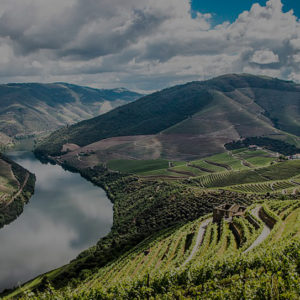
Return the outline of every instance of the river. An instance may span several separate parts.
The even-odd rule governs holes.
[[[43,164],[30,152],[12,152],[7,154],[11,158],[25,168],[36,175],[36,181],[35,192],[30,201],[24,208],[24,212],[13,222],[0,230],[0,291],[6,288],[10,288],[26,281],[40,274],[61,266],[67,263],[82,251],[95,244],[98,240],[109,232],[112,225],[113,215],[112,204],[102,189],[93,185],[78,174],[63,170],[59,165]]]

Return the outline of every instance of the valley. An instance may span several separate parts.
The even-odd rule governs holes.
[[[299,226],[300,162],[298,114],[294,111],[291,118],[290,110],[299,104],[300,87],[294,83],[258,76],[233,74],[223,76],[204,82],[194,82],[157,92],[95,118],[90,119],[59,129],[37,143],[34,153],[41,161],[59,165],[65,169],[77,173],[105,191],[113,206],[113,222],[110,232],[64,265],[37,276],[20,287],[1,293],[4,299],[76,299],[177,299],[201,298],[214,299],[250,299],[262,294],[269,299],[296,297],[299,293]],[[229,207],[239,206],[245,209],[243,213],[216,221],[212,213],[220,206]],[[279,105],[283,95],[287,99],[285,109]]]
[[[40,163],[30,152],[21,152],[16,151],[8,153],[9,157],[35,175],[36,179],[34,192],[29,201],[29,195],[27,194],[29,202],[20,216],[8,225],[0,229],[0,239],[1,243],[0,252],[0,290],[17,286],[21,282],[25,282],[42,273],[67,263],[82,251],[96,243],[101,236],[105,236],[110,230],[112,223],[112,204],[106,196],[104,191],[98,187],[94,186],[79,175],[63,170],[60,166]]]
[[[79,170],[82,175],[98,185],[103,186],[114,203],[114,224],[109,235],[98,242],[97,247],[84,252],[68,265],[40,276],[12,293],[11,296],[20,295],[21,291],[35,289],[40,290],[36,296],[51,299],[51,295],[41,287],[47,282],[57,289],[50,292],[60,299],[116,299],[125,299],[154,297],[172,299],[179,295],[184,298],[203,297],[207,295],[218,298],[222,295],[234,299],[256,295],[262,288],[269,296],[278,293],[284,297],[290,294],[292,299],[298,294],[299,277],[295,268],[299,259],[298,253],[300,228],[299,218],[300,214],[299,189],[296,184],[292,189],[283,185],[273,183],[281,181],[285,177],[288,183],[290,178],[298,181],[300,167],[299,160],[272,163],[266,160],[261,166],[251,169],[235,162],[230,170],[212,173],[216,175],[224,174],[219,181],[206,180],[212,174],[193,177],[148,177],[143,175],[144,169],[138,168],[143,173],[128,175],[117,172],[111,172],[99,167]],[[234,217],[230,223],[224,219],[219,223],[212,223],[211,210],[225,203],[238,204],[247,207],[245,217]],[[256,187],[245,191],[240,188],[245,180],[253,182],[248,186]],[[271,178],[274,188],[270,190],[257,189],[257,186],[268,185]],[[265,289],[265,285],[281,276],[278,285]],[[259,154],[265,151],[258,150],[258,156],[253,151],[251,156],[261,163]],[[275,267],[283,258],[286,265],[280,264],[281,275]],[[223,154],[227,159],[217,161],[221,164],[229,165],[228,158]],[[259,173],[257,178],[248,174],[254,170]],[[242,156],[249,155],[249,150],[241,149]],[[153,167],[150,163],[145,161],[144,168]],[[272,175],[266,183],[263,176]],[[244,172],[248,172],[246,177],[240,175]],[[30,299],[23,294],[22,299]],[[158,161],[155,167],[163,163]],[[274,172],[274,166],[280,171]],[[199,185],[199,181],[206,182]]]
[[[130,298],[133,293],[145,297],[144,290],[139,290],[144,284],[149,287],[149,296],[159,295],[152,285],[162,284],[160,280],[164,280],[170,273],[175,272],[176,276],[185,276],[186,272],[196,272],[196,267],[191,271],[191,267],[196,265],[202,270],[207,267],[207,261],[217,261],[214,255],[218,255],[221,260],[232,260],[236,253],[247,252],[250,258],[253,252],[251,247],[263,231],[265,219],[257,220],[259,226],[254,227],[246,220],[234,219],[234,223],[240,230],[239,244],[230,228],[225,222],[221,228],[210,222],[203,227],[200,226],[202,221],[210,217],[209,213],[216,207],[225,203],[236,203],[247,206],[250,214],[254,208],[264,209],[269,214],[268,207],[276,204],[287,208],[285,218],[299,206],[299,190],[300,160],[282,160],[278,154],[264,148],[256,149],[241,148],[194,161],[181,162],[162,160],[113,160],[104,165],[86,167],[88,156],[81,155],[81,160],[76,159],[68,161],[57,158],[57,162],[70,169],[79,171],[81,175],[104,188],[114,204],[114,224],[109,235],[97,243],[97,247],[84,252],[68,265],[41,276],[22,288],[26,289],[39,288],[45,280],[58,289],[57,296],[73,300],[74,295],[65,290],[70,283],[76,295],[80,292],[83,300],[100,293],[104,299],[123,298]],[[299,230],[297,222],[292,224],[296,242]],[[170,295],[171,299],[177,292],[177,285]],[[196,230],[200,227],[204,230],[203,236]],[[226,228],[228,236],[220,234]],[[242,262],[247,261],[247,257],[241,256]],[[21,290],[17,290],[11,295],[18,295]],[[285,238],[281,236],[277,238],[282,242]],[[264,246],[261,251],[270,251]],[[265,245],[262,240],[256,244]],[[87,286],[93,290],[87,291]],[[187,290],[184,286],[182,293]],[[86,276],[82,283],[82,276]],[[92,270],[89,274],[86,270]],[[74,278],[72,274],[78,274]]]
[[[296,300],[300,300],[300,1],[290,0],[221,1],[201,0],[52,1],[47,0],[1,0],[0,8],[0,300]]]
[[[38,145],[35,151],[39,156],[48,155],[57,156],[63,154],[62,149],[64,144],[71,143],[83,148],[87,147],[93,150],[102,161],[114,159],[155,159],[162,158],[172,160],[193,160],[226,151],[223,145],[243,138],[260,136],[282,141],[296,146],[300,146],[299,127],[300,114],[296,108],[299,104],[300,86],[294,83],[271,78],[243,74],[239,75],[229,74],[206,81],[188,83],[163,90],[144,97],[128,105],[116,109],[103,115],[57,131],[50,135],[48,139]],[[287,99],[283,109],[281,99]],[[286,127],[280,124],[291,124]],[[294,114],[289,114],[292,109]],[[125,136],[127,141],[122,140]]]

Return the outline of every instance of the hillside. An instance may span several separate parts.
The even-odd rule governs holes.
[[[94,246],[81,253],[68,264],[57,269],[41,275],[18,288],[6,291],[1,295],[9,299],[20,298],[28,299],[72,299],[162,299],[187,299],[192,298],[225,299],[296,299],[299,295],[299,225],[300,159],[292,154],[299,153],[299,115],[295,109],[299,107],[299,86],[293,83],[270,78],[247,75],[228,75],[203,82],[194,82],[172,88],[150,95],[100,116],[56,131],[36,148],[36,155],[72,171],[78,172],[85,178],[104,189],[114,205],[114,217],[111,232]],[[211,214],[216,206],[237,204],[247,208],[246,215],[217,223],[212,223]],[[270,98],[270,92],[286,93],[284,99],[293,94],[286,102],[286,108],[281,106],[279,98]],[[296,111],[293,115],[284,112],[287,107]],[[268,103],[275,100],[279,106]]]
[[[65,271],[73,272],[72,265],[61,268],[40,276],[15,291],[5,299],[17,296],[23,299],[87,299],[148,299],[152,296],[156,299],[276,299],[299,299],[299,283],[300,211],[300,199],[289,195],[286,199],[257,197],[248,208],[245,217],[234,217],[231,221],[216,223],[212,222],[212,215],[208,214],[189,222],[162,230],[152,235],[105,266],[91,269],[87,268],[82,271],[77,279],[67,279],[69,275]],[[68,287],[55,290],[51,285],[55,284],[55,277],[67,280]],[[39,286],[39,291],[34,294],[28,291]]]
[[[141,96],[140,94],[123,89],[102,90],[63,83],[44,84],[34,83],[25,83],[23,84],[13,83],[0,86],[0,145],[7,145],[23,138],[39,135],[43,133],[48,133],[62,126],[75,123],[104,113],[116,107],[135,100]]]
[[[64,144],[75,144],[83,149],[87,147],[97,153],[97,157],[102,157],[106,160],[117,158],[127,158],[150,159],[164,158],[179,160],[190,160],[216,153],[224,152],[224,144],[237,140],[242,137],[265,136],[283,140],[296,145],[300,145],[300,86],[294,83],[271,78],[248,75],[226,75],[211,80],[200,82],[193,82],[167,89],[144,97],[135,102],[118,108],[98,117],[87,120],[55,132],[37,148],[36,154],[45,155],[61,155]]]
[[[274,290],[266,288],[278,274],[273,265],[282,267],[282,258],[286,263],[284,270],[295,270],[299,246],[299,224],[300,160],[281,161],[275,153],[264,149],[251,150],[243,148],[187,162],[172,162],[164,160],[111,160],[105,166],[84,167],[79,160],[72,160],[61,163],[64,167],[74,171],[78,171],[87,179],[104,188],[114,204],[114,222],[111,232],[98,242],[96,246],[86,250],[69,264],[38,277],[12,292],[7,291],[8,299],[22,294],[24,299],[33,299],[24,295],[32,290],[41,292],[40,298],[50,299],[54,295],[61,299],[143,299],[151,296],[163,299],[163,294],[169,293],[167,299],[175,299],[177,294],[191,299],[211,292],[212,299],[219,299],[220,295],[237,295],[235,299],[249,299],[249,295],[256,296],[261,293],[279,293],[283,299],[287,295],[297,296],[297,282],[290,284],[291,277],[299,278],[298,271],[283,274],[282,280],[278,278],[281,286]],[[211,213],[214,207],[226,203],[235,203],[248,207],[248,212],[251,216],[244,219],[234,219],[233,223],[239,234],[226,223],[216,224],[211,223]],[[242,298],[239,282],[245,277],[246,293]],[[262,274],[262,270],[268,270],[262,282],[258,280]],[[260,237],[266,230],[269,235]],[[213,285],[216,277],[218,287]],[[49,282],[52,287],[48,292]],[[263,216],[257,212],[264,211]],[[252,222],[254,217],[258,224]]]
[[[16,219],[17,216],[22,213],[24,205],[28,202],[30,198],[34,191],[35,180],[35,176],[2,154],[0,152],[0,228]]]
[[[261,299],[297,299],[299,295],[299,245],[300,223],[298,222],[300,215],[299,200],[286,200],[284,201],[267,201],[262,205],[258,204],[250,209],[247,218],[234,218],[233,225],[239,231],[235,232],[225,221],[220,224],[212,223],[209,215],[181,227],[160,233],[145,241],[113,263],[92,275],[87,275],[83,283],[78,286],[75,291],[65,290],[54,293],[58,297],[69,299],[146,299],[152,297],[158,299]],[[50,292],[40,294],[40,300],[47,295],[51,296]],[[257,246],[252,249],[251,244]]]

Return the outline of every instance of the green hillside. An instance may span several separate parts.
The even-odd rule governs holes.
[[[165,90],[145,97],[133,104],[133,103],[122,108],[118,108],[100,117],[85,121],[72,126],[69,128],[65,128],[54,133],[47,139],[52,146],[49,150],[52,152],[59,153],[61,147],[66,141],[83,146],[90,144],[99,140],[115,136],[136,135],[155,134],[191,116],[204,107],[211,101],[211,97],[209,93],[195,83]],[[38,149],[42,152],[42,146]],[[81,133],[86,132],[86,134]]]
[[[35,281],[24,286],[23,291],[39,283],[44,284],[44,290],[36,294],[24,293],[21,299],[69,299],[205,299],[297,299],[300,295],[299,251],[300,245],[300,200],[291,199],[284,200],[270,200],[253,204],[248,210],[245,217],[234,218],[231,225],[223,221],[219,223],[212,223],[211,214],[186,224],[162,231],[150,237],[108,265],[93,272],[87,271],[75,288],[70,287],[57,291],[50,289],[48,285],[57,270],[35,279]],[[21,289],[10,295],[20,295]]]
[[[299,294],[299,281],[291,282],[292,277],[299,278],[296,268],[298,257],[300,230],[299,224],[300,160],[281,161],[270,150],[241,148],[233,151],[219,154],[188,162],[178,162],[163,160],[112,160],[107,163],[108,170],[103,166],[81,169],[75,160],[64,163],[64,167],[79,171],[83,176],[106,190],[110,198],[114,203],[114,222],[111,232],[94,246],[85,251],[67,265],[40,276],[29,282],[20,289],[6,293],[8,299],[22,295],[24,299],[51,299],[51,295],[61,299],[144,299],[150,296],[164,299],[204,297],[208,292],[212,299],[228,299],[228,295],[236,295],[236,299],[266,299],[259,295],[279,294],[282,299],[292,299]],[[233,225],[223,222],[216,224],[210,222],[212,208],[225,203],[237,203],[247,207],[250,217],[233,219]],[[269,224],[271,232],[259,246],[254,247],[261,234],[266,231],[266,224]],[[296,270],[288,273],[278,274],[277,264],[285,270]],[[252,210],[260,208],[264,211],[264,217]],[[278,285],[271,289],[272,280],[278,281]],[[30,291],[41,293],[34,298]],[[244,163],[251,159],[251,166]],[[238,237],[232,226],[239,231]],[[282,259],[287,264],[282,266]],[[201,239],[200,230],[204,232]],[[49,291],[49,282],[52,287]],[[247,287],[244,291],[241,287]]]
[[[123,158],[131,156],[142,159],[166,158],[178,160],[193,159],[224,151],[224,144],[246,137],[263,136],[285,141],[300,146],[299,134],[300,130],[299,100],[300,88],[297,84],[276,79],[247,75],[228,75],[202,82],[194,82],[160,91],[103,115],[54,132],[50,137],[39,145],[36,151],[40,155],[60,155],[64,143],[72,143],[83,147],[105,139],[111,139],[116,142],[119,136],[138,136],[138,142],[122,144],[107,151],[103,151],[98,155],[106,156],[112,151]],[[281,99],[285,99],[284,108],[282,103]]]
[[[227,75],[203,82],[194,82],[161,91],[111,111],[103,115],[59,130],[53,133],[38,146],[35,152],[38,156],[76,172],[105,190],[114,205],[114,217],[111,232],[94,246],[81,253],[68,264],[39,276],[20,287],[3,293],[4,299],[115,299],[296,299],[300,297],[299,265],[300,233],[300,160],[292,154],[299,153],[299,129],[298,98],[300,87],[293,83],[270,78],[247,75]],[[241,209],[236,217],[223,219],[219,222],[212,222],[212,212],[221,205],[240,205]],[[291,97],[286,103],[287,108],[283,109],[280,100]],[[269,97],[279,91],[282,99]]]
[[[0,152],[0,228],[16,219],[18,215],[22,213],[24,205],[28,202],[30,198],[34,191],[35,180],[35,176],[2,154]]]
[[[102,90],[62,83],[45,84],[33,83],[13,83],[0,86],[0,145],[7,145],[23,139],[44,133],[48,133],[62,126],[75,123],[85,119],[91,118],[118,106],[135,100],[141,96],[140,94],[123,89]]]

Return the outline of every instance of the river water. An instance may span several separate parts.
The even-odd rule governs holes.
[[[98,240],[109,232],[112,225],[113,215],[112,204],[102,189],[93,185],[78,174],[63,170],[59,165],[43,164],[30,152],[11,152],[8,156],[31,172],[35,174],[37,179],[35,189],[35,193],[26,206],[23,213],[13,222],[0,230],[0,291],[6,288],[10,288],[28,280],[40,274],[61,266],[67,263],[82,251],[95,244]]]

